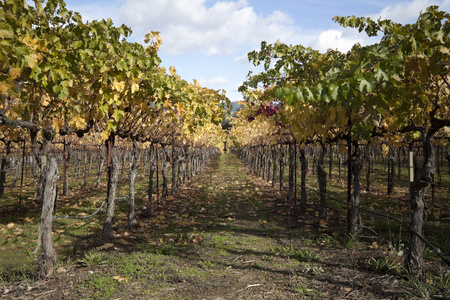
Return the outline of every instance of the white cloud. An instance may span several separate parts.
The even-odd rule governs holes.
[[[201,78],[198,80],[201,86],[202,86],[214,89],[224,88],[224,85],[228,83],[228,81],[226,78],[222,77],[213,77],[215,78],[207,79]]]
[[[115,7],[111,6],[111,7],[106,6],[106,7],[100,4],[93,3],[88,5],[87,4],[81,5],[71,5],[68,9],[76,12],[80,12],[82,14],[82,18],[84,22],[89,21],[106,19],[110,18],[114,20],[114,23],[116,23],[117,15]],[[121,24],[115,24],[117,26]]]
[[[412,0],[414,1],[405,2],[398,4],[394,5],[390,5],[384,8],[381,12],[377,14],[372,15],[368,16],[376,20],[380,18],[383,19],[389,19],[396,22],[404,24],[408,23],[412,23],[416,21],[420,13],[425,11],[428,6],[434,5],[438,5],[440,10],[448,10],[450,7],[450,0],[439,1],[425,0]]]
[[[209,56],[229,55],[235,52],[239,45],[246,45],[251,46],[263,40],[274,42],[278,39],[284,40],[292,40],[296,33],[293,19],[288,15],[280,11],[275,11],[266,16],[257,15],[253,8],[249,6],[246,0],[232,1],[220,1],[209,7],[205,7],[205,0],[156,0],[152,1],[140,0],[128,0],[121,8],[121,19],[125,24],[129,24],[138,36],[142,36],[147,32],[154,30],[161,31],[163,42],[161,51],[171,54],[182,54],[200,52]]]
[[[364,45],[369,43],[369,38],[354,29],[346,28],[340,28],[338,29],[331,29],[323,32],[319,35],[317,40],[314,44],[314,48],[322,52],[325,52],[329,49],[336,49],[342,52],[346,52],[350,50],[354,44],[359,43]]]
[[[248,57],[248,53],[246,53],[242,55],[234,58],[233,61],[234,62],[244,65],[248,65],[249,64]]]

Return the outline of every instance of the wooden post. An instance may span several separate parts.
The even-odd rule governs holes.
[[[348,173],[347,196],[347,232],[350,233],[351,231],[351,223],[352,205],[351,207],[352,199],[352,177],[351,166],[350,162],[352,155],[352,141],[350,133],[349,132],[348,139],[348,155],[347,159],[348,165],[347,164],[348,169]]]
[[[67,195],[65,192],[67,190],[65,185],[66,185],[65,179],[66,177],[66,139],[64,136],[63,147],[63,192],[64,196],[68,196]]]
[[[138,225],[136,217],[135,208],[135,182],[138,175],[138,171],[140,162],[140,156],[141,150],[140,152],[139,146],[136,140],[132,140],[133,146],[133,160],[130,172],[129,173],[129,200],[128,223],[128,228],[136,228]]]
[[[332,168],[333,152],[333,146],[330,142],[329,152],[330,150],[329,157],[329,177],[331,180],[332,176]]]
[[[83,187],[85,188],[87,185],[87,160],[86,145],[84,145],[83,148],[83,156],[84,160],[83,167]]]
[[[20,199],[20,205],[22,205],[22,201],[23,185],[24,176],[25,162],[26,149],[25,147],[26,143],[24,138],[23,143],[23,147],[22,162],[21,179]]]
[[[294,199],[295,209],[298,210],[297,197],[297,145],[295,142],[294,147]]]
[[[411,203],[412,195],[412,188],[414,180],[414,155],[412,147],[412,145],[411,144],[409,151],[409,167],[408,171],[409,175],[409,197]]]
[[[159,192],[159,153],[158,144],[155,145],[156,161],[156,188],[157,204],[157,208],[159,208],[160,201]]]

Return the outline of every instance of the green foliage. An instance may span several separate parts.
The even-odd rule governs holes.
[[[316,299],[316,295],[318,299],[319,298],[321,297],[319,292],[317,290],[307,286],[306,284],[300,283],[294,287],[294,290],[304,295],[307,295],[308,298]]]
[[[110,263],[109,262],[108,260],[104,259],[104,257],[102,253],[98,252],[87,252],[89,253],[85,253],[84,258],[80,259],[77,260],[77,262],[80,266],[84,267],[101,266],[105,266]]]
[[[106,277],[95,275],[91,275],[85,282],[82,286],[84,289],[95,291],[93,298],[96,299],[109,299],[119,291],[119,285],[118,281],[111,277]]]
[[[386,255],[386,256],[376,258],[372,257],[371,259],[367,261],[367,265],[369,269],[375,272],[379,273],[383,273],[400,274],[400,273],[403,269],[402,265],[399,263],[398,259],[395,259],[390,256]]]
[[[0,253],[0,261],[2,262],[0,265],[0,276],[4,281],[25,280],[34,278],[34,273],[36,270],[36,266],[33,260],[33,256],[29,252],[24,250],[18,251],[12,251],[3,249]]]
[[[216,268],[216,263],[214,263],[208,260],[209,261],[205,261],[204,264],[204,266],[209,269],[213,269]]]
[[[323,268],[315,263],[307,263],[301,266],[300,272],[305,274],[312,275],[320,275],[324,273],[325,272]]]
[[[357,248],[357,247],[361,245],[362,244],[358,241],[358,237],[354,235],[348,234],[346,234],[346,235],[343,242],[342,246],[347,249]]]
[[[271,249],[270,252],[276,255],[285,256],[289,258],[294,259],[300,262],[318,262],[320,259],[319,255],[316,254],[307,249],[298,249],[292,245],[288,245],[290,246],[282,246]]]

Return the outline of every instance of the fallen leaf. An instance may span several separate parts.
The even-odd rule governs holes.
[[[113,279],[117,280],[119,282],[125,281],[127,284],[129,280],[128,278],[124,278],[118,275],[116,276],[114,276]]]

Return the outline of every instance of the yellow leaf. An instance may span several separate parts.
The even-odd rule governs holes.
[[[9,229],[13,228],[15,225],[15,224],[11,222],[12,223],[8,223],[6,227]]]
[[[9,71],[9,75],[13,78],[11,79],[17,79],[15,78],[19,77],[20,73],[20,69],[18,68],[13,68]]]
[[[139,85],[137,83],[133,83],[131,86],[131,90],[133,94],[134,93],[139,90]]]
[[[119,82],[115,80],[112,84],[113,89],[114,89],[119,92],[122,92],[125,88],[125,82],[123,81]]]
[[[58,131],[62,128],[64,124],[63,120],[62,120],[58,118],[54,118],[52,121],[52,127],[57,131]]]
[[[33,68],[37,65],[38,60],[37,55],[33,54],[29,54],[31,55],[26,55],[25,58],[28,65],[28,67]]]
[[[2,94],[6,94],[10,87],[10,85],[5,82],[1,81],[0,82],[0,91]]]
[[[176,73],[176,68],[174,66],[170,66],[172,67],[169,67],[170,73],[171,75],[175,75]]]
[[[44,94],[42,97],[42,104],[43,106],[47,106],[49,105],[51,100],[48,94]]]
[[[118,276],[114,276],[113,279],[117,280],[119,282],[126,281],[124,282],[128,283],[128,278],[121,278],[123,277],[116,275]]]
[[[201,87],[200,86],[199,82],[195,79],[192,81],[194,82],[194,86],[197,88]]]
[[[149,47],[149,48],[153,48],[156,52],[158,51],[160,46],[162,43],[162,39],[159,34],[161,33],[158,31],[151,31],[151,32],[145,35],[145,39],[144,41],[147,45],[147,43],[151,43]]]
[[[83,128],[85,124],[85,120],[79,116],[75,116],[71,121],[70,124],[74,126],[78,129]]]
[[[382,150],[383,156],[384,156],[388,155],[389,151],[389,147],[387,145],[383,144],[382,146]]]
[[[165,99],[163,106],[166,108],[172,108],[173,106],[171,102],[172,101],[166,100]]]
[[[103,131],[100,135],[100,142],[102,142],[102,143],[108,139],[110,134],[110,132],[108,131]]]

